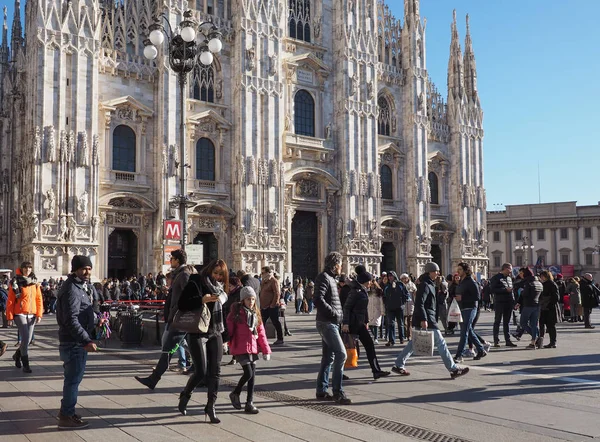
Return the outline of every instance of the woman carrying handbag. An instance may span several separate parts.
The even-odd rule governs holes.
[[[223,354],[223,334],[225,330],[225,319],[223,315],[223,305],[228,300],[229,284],[229,273],[226,263],[219,259],[208,264],[199,275],[191,275],[178,303],[179,311],[188,312],[201,310],[206,306],[211,314],[206,333],[188,333],[187,340],[194,367],[194,371],[180,395],[178,409],[183,415],[187,415],[187,405],[195,388],[204,380],[208,390],[208,401],[204,410],[211,423],[216,424],[221,422],[216,415],[215,407],[220,381],[220,367]]]

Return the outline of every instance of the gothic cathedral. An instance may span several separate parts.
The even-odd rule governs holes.
[[[470,262],[477,273],[487,274],[486,204],[483,183],[483,115],[478,95],[475,59],[468,24],[463,53],[454,16],[448,69],[448,98],[444,100],[428,76],[426,64],[425,24],[419,14],[419,0],[404,0],[403,23],[379,0],[27,0],[23,25],[18,0],[9,43],[6,12],[0,54],[0,151],[2,162],[0,185],[0,267],[15,268],[24,258],[32,261],[39,278],[67,274],[73,254],[90,255],[97,278],[155,272],[165,264],[165,251],[174,246],[165,239],[164,221],[180,218],[177,196],[188,194],[188,243],[202,245],[202,261],[222,257],[234,268],[258,274],[261,266],[271,265],[280,273],[313,278],[322,268],[325,254],[336,249],[344,255],[346,272],[359,262],[375,273],[385,270],[409,271],[416,275],[433,258],[449,274],[460,260]],[[197,22],[212,21],[222,32],[223,49],[208,68],[198,64],[190,74],[183,98],[163,47],[152,62],[143,57],[144,42],[155,17],[163,13],[175,27],[188,7]],[[185,103],[185,158],[179,158],[180,101]],[[187,171],[187,189],[180,189],[179,169],[183,160]]]

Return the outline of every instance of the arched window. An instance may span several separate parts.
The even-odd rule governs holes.
[[[311,3],[310,5],[311,0],[289,0],[289,37],[292,38],[305,41],[311,43]]]
[[[439,186],[438,179],[437,175],[433,172],[429,172],[428,175],[429,184],[430,192],[430,203],[433,204],[439,204]]]
[[[134,131],[129,126],[123,125],[118,125],[113,132],[113,146],[112,150],[113,158],[112,165],[114,170],[129,172],[136,172],[136,136]]]
[[[295,134],[302,135],[313,137],[315,136],[315,104],[312,96],[307,90],[299,90],[296,94],[294,100],[294,112],[295,116],[294,120],[295,126]]]
[[[381,168],[380,174],[381,186],[382,198],[390,200],[393,199],[393,189],[392,172],[389,166],[383,165]]]
[[[205,138],[201,138],[197,141],[196,148],[196,179],[210,181],[215,181],[215,147],[211,140]]]
[[[390,136],[391,130],[391,112],[390,105],[388,101],[385,97],[381,96],[378,99],[379,114],[378,121],[378,134],[381,135]]]
[[[194,69],[192,80],[192,88],[191,95],[193,99],[214,103],[214,71],[212,65],[208,66],[204,66],[198,63]]]

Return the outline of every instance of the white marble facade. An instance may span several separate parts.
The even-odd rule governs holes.
[[[6,21],[0,53],[0,148],[3,166],[0,193],[0,267],[14,267],[23,259],[32,259],[39,275],[66,274],[71,257],[79,252],[93,257],[96,277],[105,277],[116,260],[127,258],[130,272],[155,272],[163,263],[163,220],[179,217],[170,201],[179,193],[179,161],[188,163],[189,237],[211,236],[211,254],[225,259],[234,267],[257,273],[262,265],[271,265],[281,273],[292,272],[303,258],[320,270],[325,254],[333,249],[343,252],[346,270],[361,262],[378,274],[381,265],[417,274],[433,256],[447,274],[458,261],[467,260],[480,272],[487,273],[486,201],[483,183],[482,112],[477,91],[475,60],[468,25],[463,54],[454,15],[449,63],[447,100],[440,97],[426,70],[425,26],[419,14],[419,0],[406,0],[404,21],[394,18],[384,2],[373,0],[121,0],[115,1],[82,0],[28,0],[23,29],[17,6],[11,41],[7,42]],[[145,60],[141,51],[154,15],[164,12],[175,25],[189,6],[197,20],[212,20],[223,32],[224,47],[211,68],[190,79],[186,102],[187,158],[179,158],[179,96],[176,76],[169,69],[163,48],[154,62]],[[122,232],[130,257],[118,257],[113,233]],[[214,157],[209,166],[197,150],[202,143],[212,146]],[[304,230],[311,231],[309,249],[298,252]],[[131,167],[114,166],[122,159],[125,142]]]

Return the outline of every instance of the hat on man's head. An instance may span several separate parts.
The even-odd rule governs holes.
[[[424,271],[426,273],[435,272],[440,270],[439,266],[434,262],[427,262],[429,263],[425,264]]]
[[[88,256],[80,255],[76,255],[72,258],[71,265],[71,272],[74,272],[84,267],[93,267],[92,263],[89,257]]]
[[[252,287],[250,286],[245,286],[241,289],[240,294],[240,302],[243,302],[245,298],[254,297],[256,298],[256,293]]]
[[[356,279],[359,283],[363,284],[373,280],[373,276],[371,273],[367,272],[366,268],[362,265],[358,265],[355,269],[355,271],[357,275]]]

